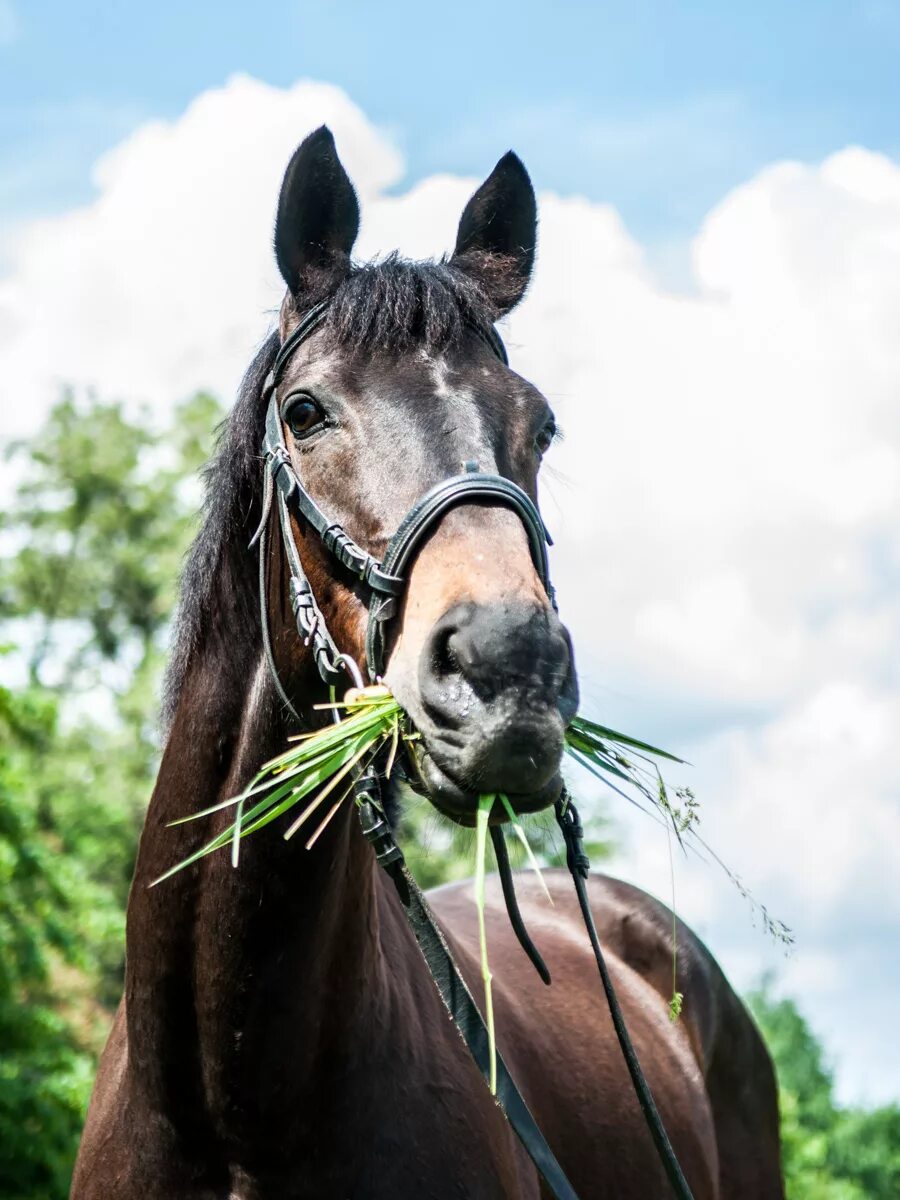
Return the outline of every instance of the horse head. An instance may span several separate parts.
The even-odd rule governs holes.
[[[277,412],[290,465],[306,493],[363,550],[377,560],[423,494],[466,471],[510,481],[536,505],[539,468],[557,427],[543,395],[507,365],[492,325],[523,298],[533,267],[536,237],[536,199],[526,170],[512,152],[503,157],[463,210],[453,254],[437,262],[409,262],[394,255],[365,266],[350,261],[359,225],[359,203],[327,129],[322,128],[303,141],[287,168],[280,194],[275,235],[276,258],[287,289],[279,316],[282,347],[320,305],[323,317],[278,371]],[[433,518],[417,544],[384,632],[383,676],[421,735],[409,755],[411,781],[442,811],[463,822],[472,820],[479,793],[503,791],[520,812],[542,808],[558,798],[565,729],[577,706],[577,683],[569,635],[558,618],[520,511],[495,496],[466,495]],[[362,580],[339,568],[318,533],[294,513],[290,529],[322,618],[340,652],[364,664],[370,597]],[[309,666],[309,655],[289,627],[283,554],[280,577],[269,584],[274,660],[287,685]]]

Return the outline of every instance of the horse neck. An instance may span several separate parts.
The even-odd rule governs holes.
[[[316,1064],[328,1060],[330,1048],[338,1045],[343,1055],[367,1038],[383,980],[374,861],[353,819],[353,805],[345,805],[310,852],[305,850],[302,835],[286,843],[276,822],[242,844],[239,869],[233,869],[227,851],[215,853],[153,888],[148,884],[228,825],[230,811],[170,829],[171,821],[237,794],[262,762],[285,747],[288,733],[262,659],[243,667],[232,658],[199,664],[185,681],[142,836],[128,913],[126,991],[130,1068],[151,1102],[200,1137],[225,1114],[250,1101],[263,1114],[268,1095],[277,1089],[278,1105],[303,1103],[316,1093]],[[243,675],[245,694],[238,706],[229,698]]]

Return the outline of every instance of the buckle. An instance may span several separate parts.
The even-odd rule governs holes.
[[[355,787],[355,799],[363,835],[373,847],[378,864],[383,868],[387,868],[396,863],[402,864],[405,860],[402,851],[395,841],[393,833],[384,816],[380,801],[380,788],[378,780],[368,771],[358,781]]]

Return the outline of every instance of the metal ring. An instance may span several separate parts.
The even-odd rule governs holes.
[[[350,656],[340,652],[335,658],[334,663],[335,667],[343,667],[352,680],[354,687],[362,690],[365,686],[362,675],[358,666],[354,659]]]

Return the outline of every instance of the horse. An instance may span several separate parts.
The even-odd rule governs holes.
[[[391,886],[348,805],[338,812],[311,851],[281,839],[277,822],[246,841],[237,871],[223,854],[207,856],[154,888],[151,883],[226,827],[223,811],[172,829],[170,822],[235,795],[292,734],[321,725],[329,693],[317,664],[317,638],[297,636],[285,542],[276,535],[249,551],[253,530],[267,519],[261,469],[268,378],[281,348],[318,305],[319,322],[283,367],[276,420],[290,466],[312,497],[375,562],[406,512],[428,488],[472,465],[512,481],[536,503],[538,470],[556,429],[546,398],[499,357],[487,331],[522,299],[533,269],[537,223],[535,192],[521,160],[508,152],[465,206],[453,254],[440,260],[351,262],[360,206],[325,127],[303,140],[287,166],[277,207],[275,255],[286,289],[277,325],[252,361],[207,471],[202,525],[185,565],[164,701],[165,747],[140,842],[128,908],[124,993],[101,1059],[73,1176],[71,1200],[533,1200],[549,1194],[450,1022]],[[560,795],[565,729],[577,707],[578,687],[571,642],[541,580],[523,523],[507,503],[473,497],[439,515],[417,548],[387,641],[385,679],[421,735],[407,770],[413,787],[453,821],[471,825],[480,793],[503,791],[520,814],[545,808]],[[669,1015],[673,917],[664,906],[626,882],[591,874],[588,893],[633,1042],[695,1200],[779,1200],[782,1196],[775,1073],[759,1033],[710,953],[683,923],[676,926],[684,1012],[674,1024]],[[580,1198],[639,1200],[670,1195],[621,1057],[567,874],[549,871],[550,907],[531,880],[517,874],[521,908],[554,974],[547,988],[510,933],[497,879],[488,878],[487,911],[499,1047],[540,1128]],[[289,529],[324,628],[345,657],[362,663],[371,593],[331,553],[310,523],[293,512]],[[464,884],[439,888],[428,896],[447,943],[476,995],[480,968],[472,890]]]

